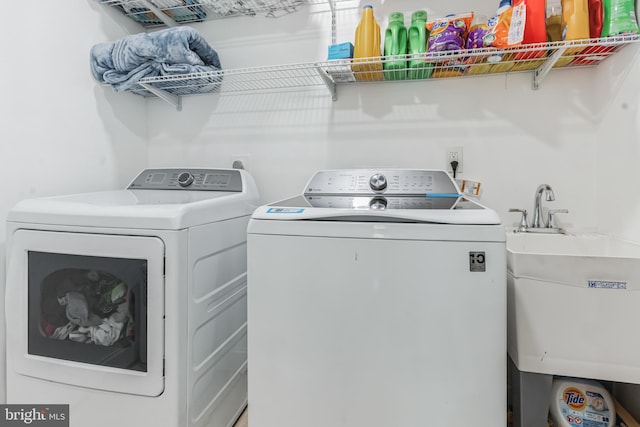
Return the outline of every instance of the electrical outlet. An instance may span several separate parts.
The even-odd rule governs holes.
[[[458,165],[456,170],[456,174],[463,173],[463,150],[461,146],[457,147],[451,147],[446,149],[446,170],[452,173],[453,171],[451,165],[451,161],[457,161]]]

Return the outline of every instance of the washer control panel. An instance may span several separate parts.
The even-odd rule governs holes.
[[[306,195],[312,194],[335,195],[369,195],[374,194],[397,195],[424,195],[430,193],[458,193],[458,189],[454,181],[446,171],[440,170],[372,169],[357,169],[355,170],[337,170],[319,171],[312,177],[304,191]]]
[[[232,169],[147,169],[140,173],[126,189],[149,189],[172,190],[219,191],[238,192],[242,192],[242,177],[240,171]]]

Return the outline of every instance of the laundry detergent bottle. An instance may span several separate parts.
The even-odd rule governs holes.
[[[504,53],[504,51],[499,51],[492,54],[486,59],[489,63],[493,64],[490,70],[491,73],[501,73],[511,71],[516,63],[512,61],[514,57],[511,53]],[[498,10],[495,18],[491,18],[490,20],[496,20],[497,24],[495,24],[496,28],[502,22],[508,22],[508,24],[502,26],[506,30],[507,38],[511,28],[511,21],[503,21],[505,14],[510,14],[513,18],[512,4],[512,0],[500,0]]]
[[[425,62],[425,55],[427,48],[428,32],[426,28],[427,14],[426,10],[419,10],[412,13],[411,18],[411,24],[408,30],[408,53],[411,55],[408,64],[409,69],[407,75],[408,79],[425,79],[430,77],[434,66],[430,63]]]
[[[557,42],[562,41],[562,8],[560,0],[547,0],[546,5],[546,24],[547,38],[549,42]]]
[[[525,44],[544,43],[547,41],[546,28],[546,0],[525,0],[526,15],[525,22],[524,34],[522,43]]]
[[[546,18],[546,0],[525,0],[525,23],[522,45],[535,44],[547,43]],[[546,49],[542,49],[526,51],[515,55],[515,60],[529,60],[542,57],[546,55]],[[528,64],[518,64],[516,65],[524,66],[528,69],[527,65],[536,68],[540,65],[539,60]]]
[[[562,0],[562,40],[570,40],[589,39],[590,35],[589,24],[589,17],[588,0]]]
[[[382,80],[383,76],[382,72],[381,51],[381,47],[380,27],[374,16],[372,5],[368,4],[363,7],[361,19],[356,29],[355,37],[353,62],[352,63],[352,70],[355,74],[356,80]]]
[[[555,377],[553,380],[549,413],[555,427],[611,427],[615,425],[616,417],[614,403],[608,391],[597,381],[564,377]]]
[[[404,24],[404,14],[401,12],[390,13],[388,26],[385,32],[384,47],[385,62],[383,63],[384,75],[385,80],[401,80],[406,78],[406,74],[407,62],[406,58],[407,48],[407,30]]]
[[[603,23],[603,17],[604,13],[603,8],[603,0],[589,0],[588,4],[589,10],[589,16],[590,38],[600,38],[602,33]]]
[[[634,0],[603,0],[604,17],[603,22],[602,37],[606,37],[627,34],[638,34],[640,31],[637,23],[635,9],[635,4]]]

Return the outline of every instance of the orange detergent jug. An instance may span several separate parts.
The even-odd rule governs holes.
[[[562,0],[562,14],[563,40],[570,40],[589,39],[590,37],[588,0]]]
[[[383,76],[382,72],[380,27],[375,19],[372,5],[368,4],[363,7],[361,19],[356,29],[354,48],[354,55],[352,65],[352,70],[355,74],[356,80],[382,80]]]

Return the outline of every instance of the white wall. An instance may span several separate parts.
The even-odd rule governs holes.
[[[599,122],[597,154],[598,162],[595,172],[600,196],[598,202],[599,222],[614,234],[629,240],[640,241],[640,198],[637,191],[638,169],[640,162],[640,81],[637,77],[640,66],[638,55],[638,49],[634,46],[623,51],[610,62],[606,62],[597,70],[596,81],[603,83],[597,85],[601,107],[596,118]],[[617,62],[631,65],[624,68],[616,66]]]
[[[0,289],[4,289],[5,220],[8,210],[18,201],[25,198],[118,188],[126,184],[130,178],[147,164],[147,130],[145,102],[116,96],[93,82],[89,70],[89,49],[93,44],[123,36],[127,30],[94,0],[73,1],[73,7],[62,3],[44,1],[24,2],[0,25],[0,49],[3,58],[0,70],[0,87],[3,101],[0,107],[0,176],[2,195],[0,203]],[[0,402],[5,402],[4,372],[0,369]],[[0,292],[0,313],[4,313],[4,292]],[[0,355],[0,366],[4,366],[4,338]],[[2,324],[0,335],[4,335]]]

